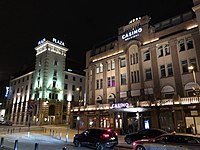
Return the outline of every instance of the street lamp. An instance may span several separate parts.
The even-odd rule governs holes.
[[[81,90],[78,86],[76,89],[76,92],[77,90],[79,95],[78,96],[78,110],[77,123],[77,129],[78,127],[77,131],[78,129],[78,133],[79,135],[80,125],[80,113],[81,99]]]
[[[199,102],[199,98],[200,90],[198,85],[197,87],[197,81],[196,77],[195,68],[193,65],[191,65],[187,68],[192,71],[195,84],[195,88],[194,86],[193,89],[195,92],[196,97],[197,96]]]

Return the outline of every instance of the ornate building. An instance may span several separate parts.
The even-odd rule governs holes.
[[[69,69],[65,72],[66,54],[68,49],[64,47],[64,43],[54,38],[53,37],[52,41],[44,39],[38,42],[38,46],[35,48],[36,52],[36,58],[35,67],[31,71],[29,70],[24,74],[19,75],[10,80],[10,88],[9,103],[11,109],[7,108],[7,117],[15,124],[33,124],[37,125],[44,124],[60,124],[69,122],[69,113],[71,103],[76,103],[80,97],[80,93],[75,90],[78,88],[82,91],[82,98],[84,93],[85,79],[84,75],[79,74],[72,71],[74,70]]]
[[[200,57],[200,39],[198,27],[198,22],[195,16],[194,12],[190,11],[155,24],[152,24],[149,16],[138,17],[132,20],[126,25],[119,28],[117,38],[113,40],[87,52],[86,57],[86,103],[87,105],[75,108],[71,112],[74,117],[79,115],[79,109],[81,112],[80,128],[87,128],[91,126],[104,127],[112,127],[119,131],[127,131],[129,125],[133,125],[134,130],[151,127],[160,128],[170,131],[176,131],[180,130],[185,133],[187,127],[193,124],[197,133],[200,133],[200,125],[199,89],[200,77],[199,71]],[[191,71],[191,66],[193,67]]]

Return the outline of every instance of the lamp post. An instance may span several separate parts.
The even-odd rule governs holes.
[[[81,99],[81,89],[80,88],[76,88],[76,91],[78,91],[78,110],[77,123],[77,127],[78,133],[79,135],[80,125],[80,113]]]
[[[194,86],[193,89],[195,92],[196,97],[197,95],[198,101],[199,103],[199,98],[200,90],[198,86],[197,85],[197,81],[196,77],[195,68],[193,65],[189,66],[188,69],[192,71],[195,84],[195,88]]]

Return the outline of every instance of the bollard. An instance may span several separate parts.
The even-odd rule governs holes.
[[[9,135],[9,128],[7,132]]]
[[[21,132],[21,128],[19,128],[19,132]]]
[[[64,147],[63,150],[67,150],[67,147]]]
[[[2,136],[1,140],[0,147],[3,147],[4,138]]]
[[[62,137],[62,132],[60,132],[60,138],[59,138],[61,141]]]
[[[13,130],[13,134],[15,130],[15,129],[14,127]]]
[[[34,150],[38,150],[38,143],[35,143],[35,147]]]
[[[18,150],[18,140],[15,140],[14,150]]]
[[[68,131],[66,134],[66,144],[68,141]]]
[[[52,136],[54,136],[54,129],[53,132]]]
[[[51,128],[50,130],[50,136],[51,134]]]
[[[12,128],[10,132],[12,135]]]
[[[56,131],[55,137],[58,138],[58,132]]]

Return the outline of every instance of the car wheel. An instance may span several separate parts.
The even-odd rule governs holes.
[[[81,143],[77,140],[76,139],[74,143],[75,147],[81,147]]]
[[[99,141],[97,144],[96,142],[96,150],[104,150],[104,148],[103,143],[102,145]]]
[[[147,150],[142,146],[138,146],[137,145],[136,150]]]
[[[133,143],[132,142],[132,139],[129,137],[126,138],[126,143],[129,144]]]

